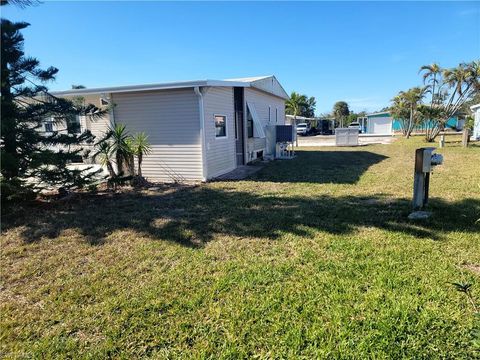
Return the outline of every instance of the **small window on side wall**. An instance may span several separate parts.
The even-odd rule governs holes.
[[[254,134],[253,127],[253,118],[249,108],[247,107],[247,137],[249,138],[253,138]]]
[[[47,120],[47,122],[46,120],[44,124],[45,132],[49,133],[52,132],[53,132],[53,122],[51,120]]]
[[[214,115],[215,127],[215,135],[217,138],[222,137],[226,137],[226,116],[220,115]]]
[[[77,115],[73,115],[67,118],[67,132],[71,134],[77,134],[81,133],[81,128],[80,117]]]

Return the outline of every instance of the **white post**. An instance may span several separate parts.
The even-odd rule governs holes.
[[[445,144],[445,134],[442,134],[440,138],[439,145],[440,148],[444,148]]]

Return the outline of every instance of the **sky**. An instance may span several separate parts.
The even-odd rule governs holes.
[[[461,62],[480,59],[480,2],[184,2],[72,1],[52,2],[46,1],[37,6],[20,9],[10,5],[1,7],[2,17],[14,21],[26,21],[32,25],[23,31],[26,54],[38,58],[43,67],[54,66],[60,69],[55,82],[49,84],[50,90],[67,90],[73,83],[90,87],[113,86],[204,79],[220,79],[266,75],[275,75],[287,92],[295,91],[317,98],[317,114],[329,112],[337,100],[347,101],[352,110],[372,112],[385,107],[398,92],[421,84],[419,66],[436,62],[445,67],[452,67]]]

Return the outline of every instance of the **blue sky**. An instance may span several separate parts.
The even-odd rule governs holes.
[[[389,101],[397,92],[419,84],[418,68],[422,65],[437,61],[443,66],[454,66],[460,62],[480,59],[480,2],[425,2],[421,3],[371,2],[287,2],[235,3],[231,2],[189,3],[92,1],[88,2],[46,2],[38,6],[21,9],[10,6],[1,7],[2,17],[30,22],[31,26],[24,31],[26,53],[37,57],[43,66],[57,66],[60,70],[56,82],[50,84],[50,90],[62,90],[70,88],[72,84],[82,84],[89,87],[136,84],[199,79],[212,79],[275,74],[288,92],[294,90],[317,98],[317,113],[329,112],[336,100],[346,100],[354,110],[374,111],[388,105]]]

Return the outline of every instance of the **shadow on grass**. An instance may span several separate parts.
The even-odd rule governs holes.
[[[145,236],[155,240],[175,242],[190,247],[201,247],[216,236],[223,235],[239,237],[253,237],[274,240],[285,234],[292,234],[310,238],[316,230],[334,234],[348,234],[363,226],[372,227],[411,235],[416,237],[440,240],[446,236],[445,232],[456,230],[472,233],[480,231],[477,220],[480,216],[480,199],[466,199],[460,202],[448,203],[439,199],[431,199],[430,208],[435,215],[425,222],[416,223],[406,220],[410,210],[410,201],[406,199],[389,199],[381,195],[360,197],[356,196],[332,197],[326,195],[315,197],[290,197],[262,196],[247,192],[225,189],[215,189],[205,186],[178,188],[168,193],[129,193],[100,198],[92,196],[83,198],[68,206],[58,206],[47,210],[33,209],[27,217],[4,224],[4,230],[17,226],[22,226],[20,235],[24,241],[29,242],[58,237],[66,230],[72,229],[81,234],[91,245],[101,245],[110,233],[120,230],[133,230],[140,236]]]
[[[343,184],[352,184],[356,183],[368,168],[388,158],[387,156],[367,151],[300,151],[296,152],[297,158],[293,161],[287,160],[275,162],[252,177],[257,181],[282,182],[332,183]]]

